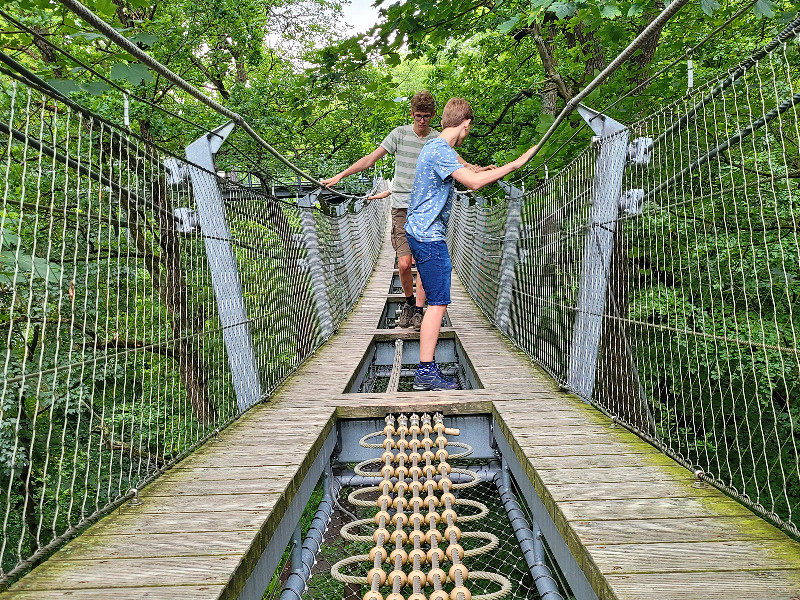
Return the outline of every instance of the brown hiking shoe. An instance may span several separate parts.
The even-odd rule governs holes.
[[[411,320],[411,324],[414,330],[418,332],[420,331],[423,318],[423,313],[421,312],[415,311]]]
[[[400,314],[397,318],[395,324],[396,328],[407,328],[412,325],[412,320],[414,316],[415,312],[414,308],[406,303],[404,303],[401,310]]]

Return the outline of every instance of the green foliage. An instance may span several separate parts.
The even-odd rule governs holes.
[[[137,86],[143,83],[149,83],[155,81],[152,75],[145,66],[137,63],[126,64],[122,63],[118,63],[113,65],[110,71],[110,79],[117,81],[123,81],[127,85]]]
[[[409,98],[422,87],[433,91],[441,109],[449,97],[465,97],[475,108],[476,124],[460,152],[469,162],[503,164],[537,142],[561,108],[651,21],[662,5],[652,0],[508,0],[489,5],[481,0],[379,2],[382,19],[367,36],[344,38],[338,32],[339,4],[330,0],[178,0],[154,4],[145,0],[90,0],[86,5],[175,72],[243,116],[267,141],[315,176],[331,176],[375,148],[392,128],[409,122]],[[139,340],[157,349],[174,335],[175,311],[156,293],[143,293],[167,272],[157,212],[143,207],[142,241],[138,247],[114,221],[136,214],[108,201],[109,190],[98,185],[79,196],[60,171],[47,183],[49,198],[34,198],[35,174],[22,172],[21,147],[11,143],[8,194],[0,225],[0,325],[8,341],[6,377],[12,380],[0,411],[0,504],[13,506],[6,535],[22,550],[4,556],[6,570],[37,548],[35,527],[26,522],[26,494],[44,507],[39,519],[58,534],[174,459],[211,429],[194,415],[173,358],[155,351],[117,352],[113,340]],[[800,268],[779,234],[750,231],[744,239],[732,235],[768,214],[787,224],[797,213],[797,194],[786,189],[752,213],[736,212],[733,196],[702,206],[703,217],[725,214],[732,220],[713,236],[692,236],[691,218],[647,217],[648,237],[631,251],[665,258],[637,274],[650,282],[633,295],[630,314],[638,320],[677,330],[702,328],[709,339],[674,336],[666,343],[638,330],[640,353],[658,341],[664,354],[645,374],[662,435],[692,461],[709,465],[726,461],[721,449],[738,443],[748,447],[740,461],[767,455],[747,471],[731,464],[736,484],[754,497],[781,460],[789,461],[787,440],[796,435],[799,375],[783,364],[781,352],[729,351],[713,340],[749,335],[761,321],[759,343],[781,347],[800,329],[794,314],[800,289]],[[3,21],[1,48],[62,94],[118,124],[122,121],[124,89],[131,93],[131,130],[142,137],[132,144],[159,145],[182,157],[185,146],[223,121],[58,5],[45,0],[23,0],[2,8],[86,65],[82,66],[17,25]],[[263,255],[238,249],[248,309],[260,323],[256,343],[264,386],[271,387],[299,363],[303,340],[286,334],[296,315],[297,293],[307,292],[308,276],[284,267],[280,252],[297,251],[289,238],[299,233],[297,220],[288,212],[279,225],[254,218],[239,221],[234,236],[264,240]],[[718,27],[738,8],[701,0],[682,8],[649,49],[642,49],[586,101],[624,123],[634,124],[686,93],[686,66],[683,61],[630,97],[624,96]],[[751,13],[693,54],[696,83],[711,80],[768,40],[794,15],[798,4],[789,0],[759,0]],[[197,331],[216,332],[195,350],[200,361],[220,382],[210,391],[223,417],[232,413],[234,403],[213,305],[199,240],[181,239],[180,265]],[[559,129],[516,182],[530,189],[544,179],[544,162],[554,174],[587,146],[591,134],[574,115]],[[239,130],[217,157],[218,169],[252,171],[278,180],[295,178]],[[687,266],[714,255],[722,272],[740,273],[745,284],[737,288],[713,272],[695,276]],[[700,418],[689,399],[714,407],[707,423],[725,436],[690,435]],[[769,435],[753,443],[745,426],[766,411]],[[94,161],[110,147],[97,129],[86,138]],[[46,121],[42,135],[59,148],[70,148],[54,122]],[[681,279],[689,293],[652,279],[669,270]],[[67,360],[92,365],[68,378],[57,368]],[[576,290],[566,285],[554,294],[553,305],[572,303]],[[11,84],[3,75],[0,110],[10,113]],[[788,505],[797,511],[800,481],[787,481]],[[564,315],[550,307],[541,319],[555,332]],[[724,318],[717,303],[736,308],[736,318]],[[393,162],[387,158],[376,168],[389,175]],[[86,475],[76,483],[64,478],[73,471]],[[678,227],[680,235],[665,237],[658,232]],[[54,104],[44,102],[40,113],[50,115]],[[115,174],[128,165],[107,163]],[[496,189],[485,191],[489,200],[501,196]],[[53,377],[30,377],[41,369]],[[765,160],[748,168],[767,169]]]

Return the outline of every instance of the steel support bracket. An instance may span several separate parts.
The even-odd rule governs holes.
[[[578,111],[594,131],[599,148],[595,168],[592,201],[584,244],[578,295],[567,377],[567,384],[569,389],[587,400],[591,398],[593,391],[606,302],[606,297],[624,169],[626,164],[629,130],[622,124],[583,105],[579,105]]]
[[[522,190],[502,181],[497,182],[504,191],[508,200],[506,222],[502,247],[498,289],[494,319],[497,326],[503,333],[508,333],[510,322],[510,309],[518,259],[518,244],[520,233],[522,203],[524,194]]]
[[[242,412],[257,402],[261,396],[261,387],[247,312],[237,265],[214,161],[214,156],[236,125],[230,122],[201,137],[186,148],[186,154],[195,202],[202,232],[228,360],[237,399],[237,408]]]

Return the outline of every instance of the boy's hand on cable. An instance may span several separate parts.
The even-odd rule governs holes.
[[[514,168],[517,169],[521,168],[524,165],[535,155],[538,150],[538,145],[535,145],[527,151],[514,161]]]
[[[336,176],[326,179],[320,180],[320,182],[323,186],[327,187],[331,187],[335,185],[340,181],[342,177],[340,175],[336,175]]]
[[[366,196],[367,201],[385,198],[386,197],[390,195],[391,191],[390,190],[386,190],[377,194]]]
[[[482,166],[474,164],[466,163],[468,164],[463,165],[471,171],[476,173],[488,170],[497,168],[496,165]]]

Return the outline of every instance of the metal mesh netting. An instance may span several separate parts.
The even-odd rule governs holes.
[[[467,563],[471,570],[495,572],[505,575],[512,583],[511,592],[504,598],[516,600],[531,600],[539,598],[534,583],[495,487],[492,482],[482,482],[476,486],[460,492],[458,497],[484,503],[489,510],[489,515],[474,526],[498,537],[499,546],[487,554],[467,559]],[[337,562],[352,555],[367,554],[374,544],[363,542],[351,542],[343,540],[339,533],[341,527],[354,520],[373,517],[378,510],[352,506],[346,499],[354,488],[345,486],[339,493],[338,503],[332,515],[332,519],[325,537],[325,542],[308,585],[308,590],[303,597],[309,599],[338,598],[362,598],[370,586],[359,584],[345,584],[334,579],[330,573],[331,566]],[[469,584],[473,595],[490,593],[498,590],[498,585],[487,581],[477,580]],[[349,569],[348,573],[365,576],[371,567],[370,563],[362,563]],[[485,544],[483,540],[473,539],[463,542],[465,551]],[[378,498],[377,491],[374,496],[364,495],[365,500]],[[462,509],[465,515],[469,513],[470,509]],[[362,533],[372,535],[368,528]],[[457,466],[469,466],[466,462]]]
[[[796,27],[719,80],[697,89],[679,101],[619,133],[601,138],[564,170],[523,196],[489,208],[456,201],[449,236],[453,264],[480,307],[523,349],[565,386],[592,402],[793,535],[800,536],[800,385],[798,299],[800,276],[800,185],[798,113],[800,60]],[[505,258],[498,273],[491,259],[494,255]]]
[[[0,223],[0,325],[6,339],[3,386],[0,395],[0,510],[3,526],[0,554],[1,582],[13,577],[96,516],[134,494],[131,490],[150,480],[236,417],[242,411],[231,370],[241,362],[226,351],[226,336],[237,331],[252,343],[257,399],[264,396],[320,345],[351,309],[376,261],[386,216],[385,202],[351,206],[335,215],[275,200],[262,185],[235,183],[203,170],[212,183],[199,192],[180,172],[188,165],[65,99],[43,93],[2,74],[0,78],[0,134],[3,178]],[[197,194],[217,193],[229,234],[218,238],[208,233],[198,211]],[[209,242],[226,244],[233,259],[233,271],[215,275],[209,260]],[[230,306],[218,304],[220,289],[239,289],[244,319],[230,320]]]
[[[453,266],[459,274],[467,274],[461,278],[467,290],[481,306],[496,306],[500,274],[503,232],[506,221],[506,204],[502,203],[487,207],[481,200],[471,195],[461,195],[456,201],[464,210],[452,211],[451,222],[448,230],[451,244],[464,250],[452,256]]]
[[[287,560],[293,551],[291,542],[264,599],[283,597],[362,599],[370,595],[370,590],[380,589],[384,598],[394,585],[394,592],[408,598],[415,573],[427,574],[428,580],[415,594],[425,589],[425,597],[437,595],[432,586],[449,594],[459,585],[466,585],[473,597],[531,599],[540,597],[517,538],[518,533],[529,543],[534,537],[529,529],[515,533],[522,525],[518,519],[512,527],[507,511],[511,509],[501,499],[499,465],[490,466],[468,459],[472,448],[450,436],[458,430],[439,430],[436,444],[424,432],[419,438],[412,432],[408,438],[403,437],[404,416],[400,415],[396,453],[391,445],[384,449],[393,434],[389,432],[381,445],[385,431],[362,437],[361,445],[375,449],[376,458],[337,471],[332,487],[333,502],[327,502],[320,486],[305,509],[303,524],[325,504],[316,525],[321,533],[329,514],[330,520],[323,536],[308,536],[318,541],[302,545],[312,550],[312,555],[302,557],[304,567]],[[456,564],[463,564],[471,574],[462,581],[445,580]],[[306,585],[290,578],[292,572],[311,574]],[[378,574],[389,576],[376,589]],[[417,533],[426,534],[424,541],[412,541]],[[406,581],[395,581],[400,568]],[[440,567],[443,579],[432,580]],[[384,551],[383,559],[370,556]],[[445,447],[450,451],[439,455]]]

